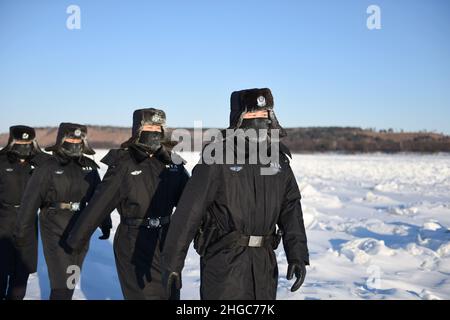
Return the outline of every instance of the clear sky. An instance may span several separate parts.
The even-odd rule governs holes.
[[[274,93],[277,115],[283,126],[353,126],[415,130],[433,130],[450,134],[450,0],[331,0],[327,1],[273,0],[155,0],[151,1],[61,0],[0,0],[0,131],[6,131],[10,125],[19,123],[37,126],[57,125],[61,120],[93,124],[130,126],[132,110],[142,107],[161,107],[167,111],[169,126],[193,126],[194,120],[202,120],[207,127],[226,127],[228,123],[229,97],[233,90],[256,87],[270,87]],[[81,30],[66,29],[67,6],[77,4],[81,10]],[[374,3],[381,8],[381,30],[368,30],[366,8]]]

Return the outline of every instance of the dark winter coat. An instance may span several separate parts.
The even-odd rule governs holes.
[[[219,236],[216,240],[235,231],[247,236],[253,235],[260,236],[273,235],[277,226],[284,232],[283,241],[288,263],[300,262],[309,263],[307,242],[300,201],[301,197],[295,177],[289,165],[288,151],[284,146],[280,155],[280,164],[274,167],[277,173],[272,175],[260,175],[260,169],[269,165],[253,164],[238,165],[234,164],[198,164],[194,169],[193,174],[185,189],[176,211],[167,237],[163,255],[164,268],[170,272],[181,272],[189,246],[206,216],[212,216],[215,221]],[[232,299],[255,300],[271,300],[276,298],[278,275],[277,263],[273,248],[269,247],[254,248],[241,246],[233,246],[207,254],[201,260],[201,298],[208,300],[227,300]]]
[[[75,264],[81,268],[87,249],[88,243],[77,252],[68,252],[63,245],[63,241],[77,219],[85,214],[83,207],[90,201],[95,189],[100,182],[97,163],[84,156],[78,160],[67,158],[57,153],[36,169],[28,184],[23,197],[15,232],[16,241],[22,243],[24,238],[33,231],[36,212],[40,209],[39,220],[44,252],[49,274],[51,289],[67,289],[68,267]],[[81,211],[73,212],[69,210],[55,209],[53,203],[69,203],[71,202],[81,202]],[[111,221],[105,220],[102,227],[111,227]],[[99,221],[98,226],[103,222]]]
[[[78,248],[88,241],[97,223],[109,215],[114,209],[118,210],[122,221],[117,230],[114,241],[114,249],[117,268],[122,289],[125,299],[137,300],[148,299],[166,299],[166,293],[162,286],[160,259],[160,254],[167,231],[168,225],[158,229],[151,229],[143,227],[130,226],[124,223],[125,219],[136,219],[155,218],[171,216],[188,179],[188,175],[183,165],[176,165],[171,160],[171,154],[162,147],[151,159],[144,151],[132,146],[126,149],[112,150],[102,161],[110,167],[86,210],[86,214],[76,223],[66,243],[73,248]]]
[[[18,212],[21,205],[21,201],[27,184],[30,179],[35,168],[47,160],[49,156],[43,153],[39,153],[22,163],[13,153],[4,153],[0,155],[0,268],[1,272],[9,274],[14,271],[18,264],[25,264],[21,270],[25,270],[29,273],[35,273],[37,266],[37,227],[36,220],[37,216],[35,213],[30,220],[30,231],[24,235],[25,245],[19,248],[14,246],[13,232],[18,218]]]

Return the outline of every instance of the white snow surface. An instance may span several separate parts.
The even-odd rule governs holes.
[[[277,299],[450,299],[450,154],[429,155],[407,154],[388,155],[382,154],[360,155],[317,154],[311,155],[295,155],[290,161],[303,197],[302,202],[311,260],[304,286],[296,294],[289,291],[292,282],[285,279],[287,264],[282,245],[277,252],[280,273]],[[114,233],[119,221],[119,216],[115,211],[112,215],[114,227],[110,241],[98,241],[99,230],[92,237],[89,252],[85,261],[80,283],[75,292],[74,299],[123,299],[116,272],[112,244]],[[183,275],[182,299],[199,299],[199,259],[192,247],[188,254]],[[26,299],[48,299],[49,287],[46,264],[40,247],[38,272],[30,277]],[[187,168],[190,172],[199,159],[199,153],[183,153],[182,157],[188,161]],[[100,160],[107,151],[99,151],[95,159]],[[101,174],[105,173],[106,167],[101,165]]]

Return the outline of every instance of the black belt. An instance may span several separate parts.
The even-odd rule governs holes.
[[[79,202],[70,202],[66,203],[62,202],[51,202],[53,203],[49,203],[45,206],[49,209],[56,210],[67,210],[73,212],[77,212],[81,211],[84,206],[86,205]]]
[[[238,246],[241,247],[262,248],[263,247],[267,248],[274,249],[278,246],[276,243],[277,239],[276,235],[256,236],[252,236],[244,235],[237,231],[234,231],[224,236],[214,243],[207,248],[207,255],[211,255],[224,249]]]
[[[137,228],[141,227],[149,229],[155,229],[160,228],[170,223],[171,217],[169,216],[163,216],[165,217],[161,217],[139,218],[122,218],[121,223],[131,227],[137,227]]]
[[[251,247],[258,248],[268,246],[272,246],[274,240],[274,236],[273,235],[263,236],[247,236],[241,235],[238,239],[237,244],[240,246],[247,247]]]
[[[0,202],[0,206],[11,208],[15,208],[18,209],[20,208],[20,204],[16,205],[2,202]]]

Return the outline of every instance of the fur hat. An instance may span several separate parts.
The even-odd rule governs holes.
[[[39,146],[36,141],[36,133],[34,128],[28,126],[20,125],[10,126],[10,132],[7,146],[0,150],[0,154],[4,154],[8,152],[11,148],[14,145],[15,141],[25,141],[32,142],[33,146],[33,153],[37,153],[42,152]]]
[[[142,109],[135,110],[133,114],[133,118],[132,137],[121,145],[122,148],[127,148],[137,142],[140,136],[142,130],[144,126],[149,125],[155,125],[160,126],[164,137],[161,143],[170,149],[178,143],[170,141],[166,135],[166,115],[164,111],[159,109],[151,108],[146,108]]]
[[[262,89],[249,89],[233,92],[231,96],[230,129],[239,129],[242,123],[244,114],[247,112],[251,112],[261,110],[267,110],[269,119],[271,123],[270,129],[280,129],[280,137],[286,136],[286,133],[279,123],[274,112],[274,99],[271,90],[267,88]]]
[[[87,139],[87,133],[88,131],[86,126],[78,124],[72,123],[61,123],[59,127],[56,141],[55,145],[46,148],[45,150],[51,152],[49,151],[55,152],[60,150],[61,146],[67,138],[78,139],[82,139],[84,146],[83,153],[89,155],[94,155],[95,151],[89,146]]]

